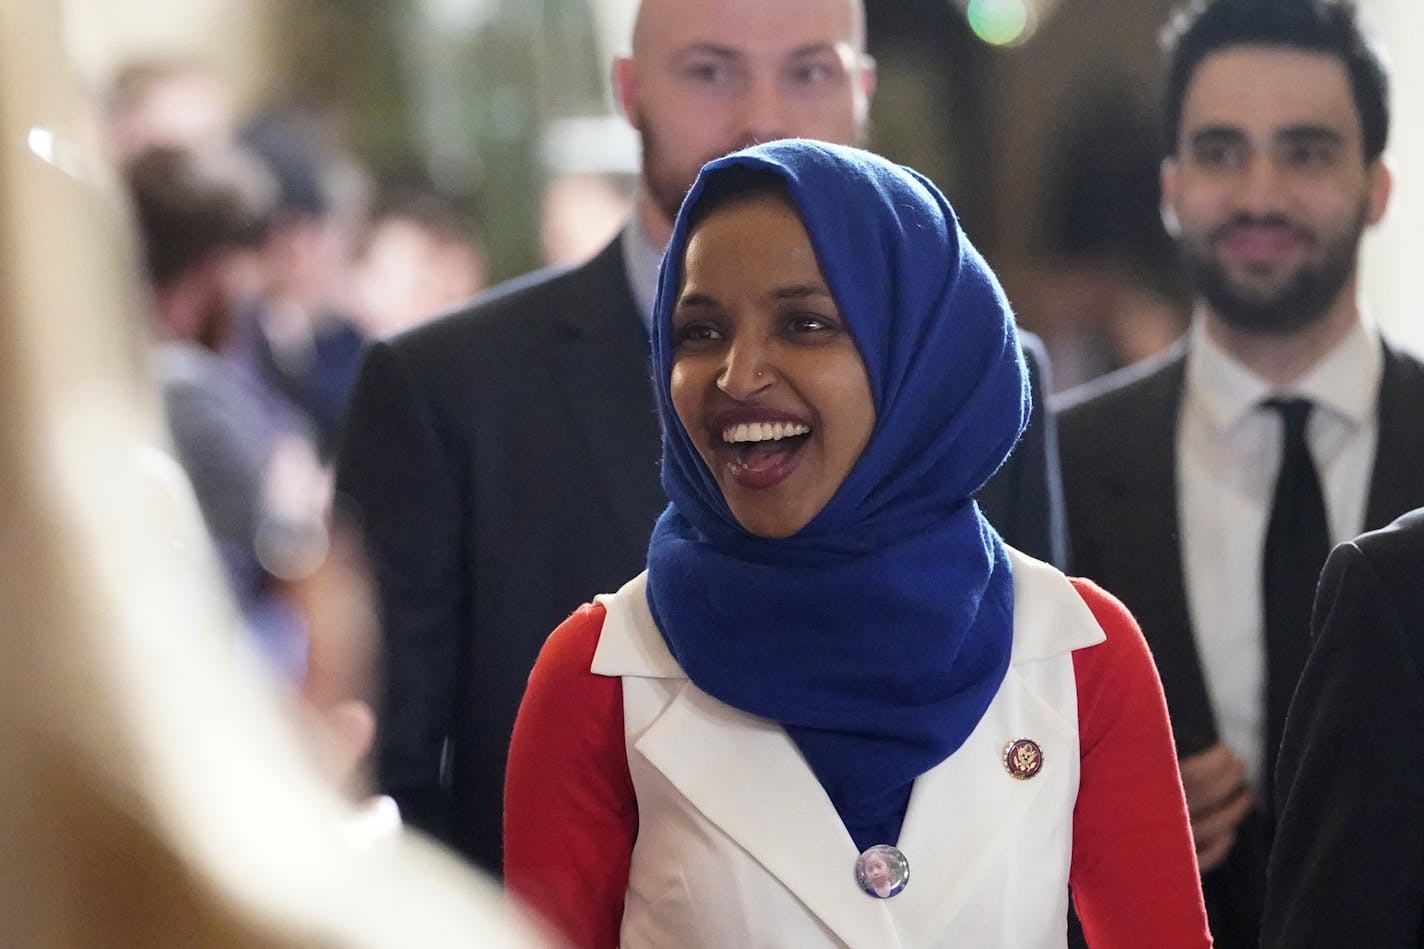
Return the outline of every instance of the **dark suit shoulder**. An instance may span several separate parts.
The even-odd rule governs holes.
[[[1141,434],[1147,427],[1154,431],[1169,431],[1173,426],[1183,384],[1186,348],[1183,341],[1160,354],[1064,392],[1053,402],[1057,412],[1060,450],[1066,478],[1075,471],[1095,467],[1104,453],[1115,456],[1127,445],[1139,443]]]
[[[1381,443],[1389,445],[1391,451],[1398,451],[1400,441],[1409,443],[1416,451],[1411,453],[1411,457],[1424,449],[1424,425],[1418,421],[1417,409],[1420,400],[1424,398],[1424,362],[1412,354],[1395,347],[1387,340],[1381,340],[1384,358],[1380,383],[1377,409],[1381,425]],[[1388,519],[1392,519],[1395,514],[1415,506],[1411,504],[1392,513]],[[1373,526],[1383,526],[1386,520],[1377,520]]]
[[[572,268],[539,271],[495,287],[466,306],[372,345],[367,363],[379,360],[403,379],[452,431],[465,431],[471,412],[478,412],[486,424],[495,417],[511,420],[555,403],[550,378],[562,374],[567,366],[557,356],[571,345],[599,353],[597,371],[606,376],[641,365],[646,358],[646,335],[627,277],[620,238],[616,238],[590,261]]]
[[[1036,367],[1039,371],[1046,371],[1049,363],[1049,359],[1046,346],[1040,337],[1030,331],[1020,328],[1017,332],[1020,347],[1031,369]]]
[[[1365,533],[1333,551],[1325,567],[1321,585],[1322,595],[1316,610],[1327,607],[1329,598],[1324,591],[1334,589],[1352,569],[1359,568],[1368,579],[1367,585],[1378,592],[1399,622],[1417,668],[1424,669],[1424,586],[1419,581],[1424,575],[1424,508],[1418,508],[1403,515],[1386,527]],[[1357,586],[1361,583],[1358,575],[1350,581]]]
[[[1383,342],[1384,362],[1378,393],[1377,415],[1378,425],[1378,442],[1368,495],[1364,527],[1370,530],[1384,527],[1406,512],[1424,505],[1424,424],[1420,421],[1419,406],[1424,399],[1424,365],[1418,359]]]
[[[1110,417],[1130,411],[1142,396],[1179,385],[1186,355],[1185,339],[1151,357],[1067,390],[1055,397],[1054,405],[1061,417],[1072,416],[1083,419],[1106,416]]]
[[[1424,508],[1419,508],[1403,515],[1385,528],[1363,534],[1354,541],[1366,559],[1376,565],[1387,564],[1391,571],[1412,576],[1416,581],[1424,575]]]
[[[621,332],[636,340],[639,332],[639,319],[624,265],[621,237],[616,237],[603,251],[585,263],[571,268],[544,269],[504,282],[476,298],[468,305],[392,337],[388,343],[401,358],[423,364],[458,364],[469,370],[480,364],[507,370],[510,360],[529,347],[542,345],[551,333],[569,334]]]
[[[1386,373],[1395,373],[1406,384],[1411,383],[1424,389],[1424,361],[1412,354],[1395,346],[1386,339],[1382,344],[1385,352]]]

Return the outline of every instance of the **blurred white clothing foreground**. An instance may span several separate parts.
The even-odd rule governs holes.
[[[395,829],[390,814],[353,809],[318,772],[270,682],[234,648],[236,616],[222,589],[188,486],[170,454],[146,360],[148,348],[133,247],[115,176],[99,156],[96,125],[63,63],[61,5],[45,0],[0,3],[0,617],[0,928],[6,944],[32,946],[532,946],[506,917],[492,886],[431,845]]]

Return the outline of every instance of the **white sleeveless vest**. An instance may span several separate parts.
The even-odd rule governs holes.
[[[628,762],[638,802],[639,823],[621,934],[622,949],[716,947],[918,949],[925,947],[1064,947],[1072,821],[1079,779],[1077,698],[1071,650],[1102,642],[1106,636],[1075,589],[1053,568],[1010,549],[1015,588],[1015,626],[1010,668],[997,696],[968,740],[953,756],[916,780],[898,845],[910,864],[909,882],[901,893],[885,901],[862,892],[854,875],[858,851],[824,791],[781,726],[726,706],[691,683],[667,649],[647,606],[645,573],[600,601],[608,610],[591,671],[622,678]],[[1026,781],[1012,777],[1004,761],[1006,746],[1024,737],[1042,748],[1042,770]]]

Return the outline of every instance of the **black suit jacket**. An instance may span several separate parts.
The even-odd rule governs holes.
[[[1424,510],[1417,510],[1389,527],[1335,548],[1327,562],[1316,599],[1313,625],[1315,641],[1288,716],[1277,768],[1276,797],[1279,822],[1269,872],[1261,945],[1268,947],[1415,947],[1424,945]]]
[[[1192,756],[1219,741],[1189,617],[1180,544],[1176,483],[1176,433],[1185,380],[1185,339],[1162,355],[1065,394],[1058,417],[1066,505],[1071,543],[1070,572],[1091,578],[1120,598],[1136,617],[1151,648],[1161,676],[1180,757]],[[1378,445],[1366,506],[1366,529],[1381,527],[1409,509],[1424,504],[1424,417],[1418,409],[1424,397],[1424,364],[1387,346],[1377,405]],[[1243,825],[1239,842],[1224,865],[1204,878],[1204,890],[1218,947],[1256,946],[1271,827],[1258,815]]]
[[[498,289],[465,310],[371,347],[358,381],[338,465],[338,492],[363,524],[376,575],[386,642],[376,755],[377,783],[398,801],[408,821],[432,832],[493,873],[501,869],[502,786],[509,736],[530,669],[546,637],[577,605],[618,587],[644,568],[651,527],[666,503],[658,479],[660,447],[645,333],[628,283],[619,239],[590,262],[573,270],[536,274]],[[984,492],[985,511],[1013,544],[1042,559],[1063,559],[1062,514],[1054,443],[1042,396],[1042,364],[1035,364],[1036,408],[1031,434]]]

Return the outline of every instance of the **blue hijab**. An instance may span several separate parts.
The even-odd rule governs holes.
[[[648,599],[654,618],[674,656],[697,687],[731,706],[782,724],[801,751],[860,848],[897,840],[913,780],[952,754],[974,730],[1005,676],[1012,642],[1012,578],[1002,543],[971,497],[1003,463],[1028,421],[1030,397],[1012,314],[997,280],[962,232],[947,199],[922,175],[861,150],[792,139],[740,151],[706,164],[683,202],[660,273],[653,328],[654,381],[664,435],[662,480],[671,502],[655,527],[649,551]],[[675,413],[668,390],[674,351],[668,327],[680,288],[691,213],[717,176],[738,165],[782,178],[805,224],[820,266],[866,366],[877,420],[864,452],[827,506],[796,534],[784,539],[762,539],[741,527]]]

